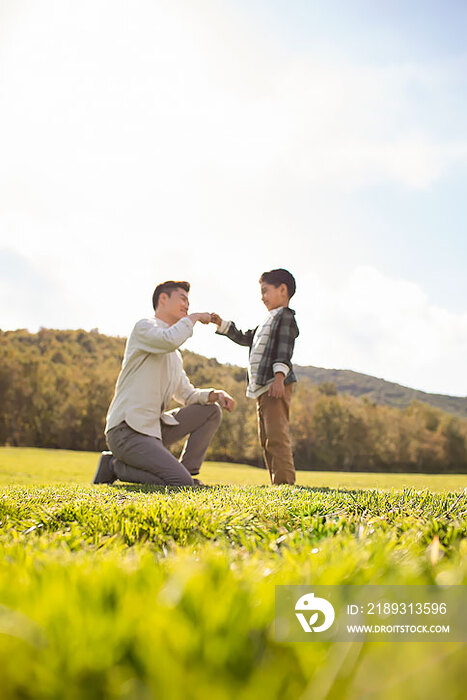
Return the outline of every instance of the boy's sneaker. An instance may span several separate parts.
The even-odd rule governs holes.
[[[100,456],[97,469],[92,484],[105,483],[113,483],[117,478],[114,472],[112,465],[113,454],[109,451],[103,451]]]

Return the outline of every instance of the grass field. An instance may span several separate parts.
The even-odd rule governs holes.
[[[51,450],[31,448],[18,448],[0,447],[0,484],[21,483],[76,483],[83,484],[90,483],[96,468],[98,456],[91,452],[78,452],[63,450]],[[418,490],[427,488],[434,492],[455,491],[467,487],[467,474],[454,475],[365,473],[345,472],[315,472],[299,471],[297,477],[297,484],[304,486],[353,489],[393,489],[414,488]],[[202,481],[208,484],[228,484],[269,485],[269,476],[266,470],[243,465],[213,462],[206,462],[202,468]]]
[[[315,700],[350,698],[465,698],[466,645],[457,643],[276,643],[274,636],[274,596],[276,584],[428,584],[440,586],[467,583],[467,477],[449,476],[300,473],[297,487],[269,487],[264,471],[234,465],[204,464],[202,476],[211,489],[161,489],[124,484],[93,487],[89,483],[96,465],[96,454],[3,447],[0,451],[0,558],[0,698],[13,698],[213,698],[273,698]]]

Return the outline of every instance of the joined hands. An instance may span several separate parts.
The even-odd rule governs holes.
[[[200,313],[192,313],[188,316],[193,323],[195,323],[198,321],[204,324],[209,324],[211,321],[211,314],[207,312],[202,312]]]
[[[193,313],[189,314],[189,318],[190,318],[194,324],[198,321],[205,324],[213,323],[220,326],[222,322],[222,318],[218,314],[214,313],[204,312],[199,312],[197,313]]]

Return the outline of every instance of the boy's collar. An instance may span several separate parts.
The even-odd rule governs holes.
[[[275,311],[287,309],[293,314],[295,315],[295,311],[288,306],[282,306],[280,307],[276,307],[275,309],[271,309],[270,312]]]

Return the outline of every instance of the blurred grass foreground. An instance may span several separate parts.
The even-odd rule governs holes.
[[[0,453],[1,492],[0,507],[0,698],[75,698],[270,698],[316,700],[327,698],[465,698],[466,646],[458,643],[276,643],[274,636],[274,606],[275,584],[428,584],[441,586],[467,583],[467,514],[466,477],[374,474],[299,474],[299,486],[269,487],[265,471],[232,465],[204,464],[202,476],[212,486],[202,489],[162,489],[125,484],[90,486],[89,482],[98,457],[94,454],[1,448]]]

